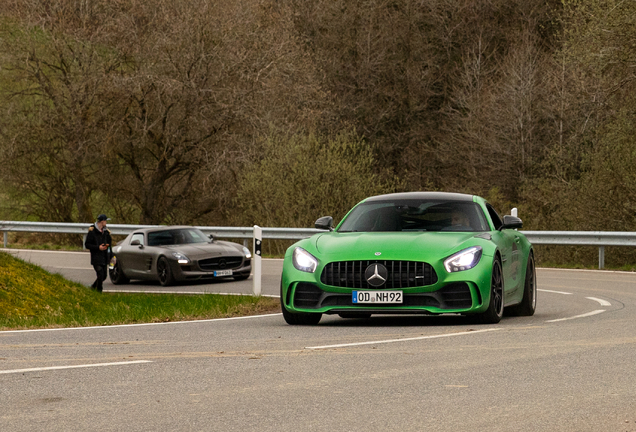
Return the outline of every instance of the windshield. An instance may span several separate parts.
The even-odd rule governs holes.
[[[174,229],[152,232],[148,233],[148,246],[178,245],[209,242],[209,238],[204,233],[197,229],[189,229]]]
[[[439,231],[472,232],[488,231],[489,229],[481,207],[473,202],[460,201],[420,200],[397,200],[393,201],[375,201],[363,203],[354,208],[341,225],[338,232],[391,232],[414,231]]]

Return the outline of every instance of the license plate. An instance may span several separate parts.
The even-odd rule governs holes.
[[[403,303],[403,295],[402,291],[352,291],[352,304],[369,304],[371,303],[376,304],[399,304]]]
[[[233,274],[233,270],[229,269],[231,270],[226,270],[214,271],[214,276],[217,277],[228,276],[232,276]]]

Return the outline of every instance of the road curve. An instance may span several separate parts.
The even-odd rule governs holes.
[[[533,317],[505,317],[498,325],[478,325],[458,316],[375,316],[370,319],[343,319],[327,316],[316,327],[287,326],[280,315],[206,321],[39,331],[0,332],[0,430],[90,430],[321,431],[325,430],[376,431],[396,430],[405,431],[636,431],[636,275],[631,273],[538,269],[538,309]],[[220,292],[242,283],[212,284]],[[265,261],[265,267],[274,275],[278,261]],[[266,290],[277,290],[277,281]]]

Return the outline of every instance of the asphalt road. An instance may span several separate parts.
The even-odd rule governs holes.
[[[367,320],[325,316],[317,327],[287,326],[280,315],[222,320],[43,331],[0,332],[0,430],[5,431],[121,431],[243,431],[247,430],[278,431],[636,431],[636,275],[625,273],[539,269],[538,312],[532,317],[505,317],[498,325],[476,325],[460,317],[374,316]],[[252,288],[250,282],[211,284],[215,292],[230,291],[230,286]],[[264,261],[266,271],[275,274],[280,261]],[[277,282],[263,287],[263,292],[277,292]]]

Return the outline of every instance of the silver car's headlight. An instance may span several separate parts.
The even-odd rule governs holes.
[[[250,250],[246,247],[243,247],[243,252],[245,256],[245,258],[250,259],[252,255],[251,254]]]
[[[318,260],[312,255],[310,253],[299,247],[295,247],[293,254],[293,258],[292,260],[295,268],[301,271],[314,273],[318,264]]]
[[[176,258],[179,264],[188,264],[190,263],[190,259],[184,254],[179,252],[173,252],[172,254],[174,258]]]
[[[444,262],[444,266],[449,273],[467,270],[476,266],[479,262],[482,255],[482,248],[479,246],[474,246],[456,253],[449,257]]]

